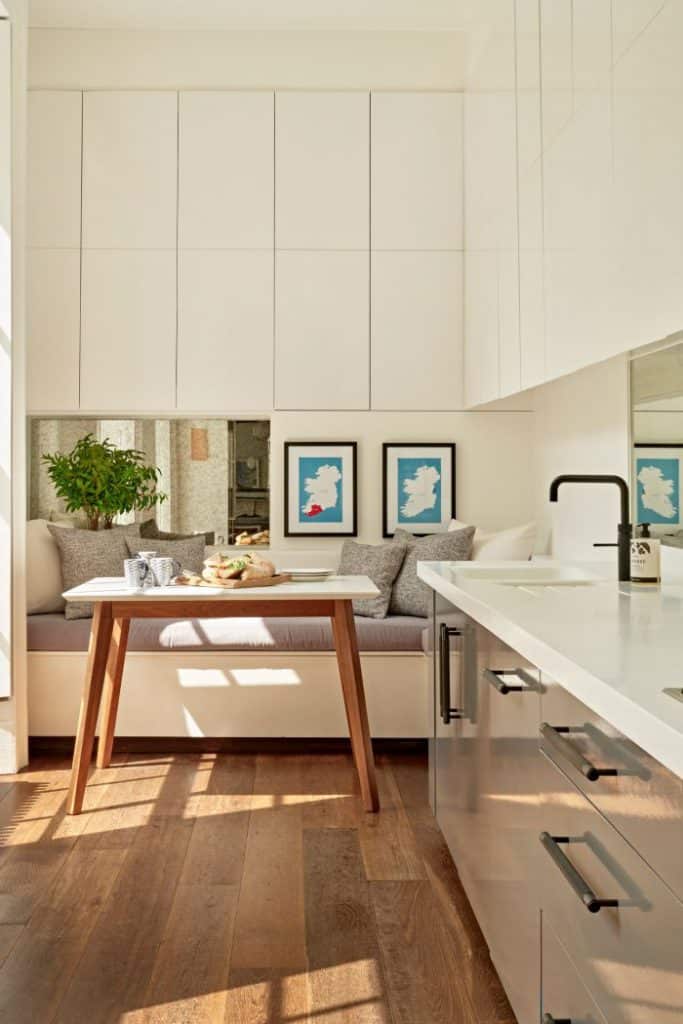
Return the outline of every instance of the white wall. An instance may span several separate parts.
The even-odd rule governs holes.
[[[336,540],[305,538],[283,538],[283,467],[282,448],[284,440],[358,440],[359,540],[371,543],[380,542],[382,535],[382,442],[416,441],[431,442],[456,442],[456,509],[458,518],[491,529],[527,522],[534,517],[534,468],[531,456],[533,441],[533,415],[529,412],[486,411],[471,413],[404,413],[398,412],[324,413],[276,413],[271,422],[271,529],[274,547],[292,549],[313,547],[336,552],[341,544]]]
[[[0,773],[16,771],[27,762],[27,695],[26,691],[24,546],[25,526],[25,352],[25,283],[24,270],[25,220],[26,40],[26,0],[6,0],[5,5],[11,20],[11,82],[2,74],[0,82],[0,152],[11,155],[11,160],[0,161],[0,375],[0,694],[4,698],[11,685],[11,698],[0,700]],[[6,37],[1,41],[0,72],[7,72],[9,51]]]
[[[146,89],[257,89],[261,88],[298,89],[462,89],[465,45],[462,32],[316,32],[94,31],[35,29],[30,32],[29,57],[29,88]]]
[[[612,485],[564,485],[560,488],[558,504],[548,502],[548,486],[555,476],[565,473],[612,473],[629,479],[629,415],[628,358],[620,356],[540,387],[534,392],[535,424],[535,467],[536,513],[554,555],[562,559],[616,560],[616,551],[593,548],[594,542],[615,542],[620,514],[618,489]]]

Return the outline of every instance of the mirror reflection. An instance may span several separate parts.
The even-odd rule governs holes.
[[[115,526],[154,519],[160,531],[178,534],[206,533],[208,544],[234,544],[241,534],[256,534],[267,544],[269,527],[269,421],[177,418],[101,419],[78,417],[74,418],[33,418],[30,423],[29,453],[30,463],[29,518],[71,522],[86,527],[82,514],[67,512],[63,499],[58,497],[42,455],[70,452],[78,440],[89,434],[99,441],[109,440],[118,449],[136,449],[144,453],[145,461],[159,469],[158,489],[167,497],[153,508],[116,516]]]
[[[634,359],[631,364],[633,510],[634,523],[650,525],[651,534],[660,538],[664,545],[683,547],[683,522],[681,512],[681,488],[683,484],[683,342]]]

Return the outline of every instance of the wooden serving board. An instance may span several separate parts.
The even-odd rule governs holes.
[[[196,582],[190,581],[182,585],[192,585],[200,587],[207,587],[227,589],[231,590],[234,589],[270,587],[285,583],[291,582],[292,576],[285,574],[278,574],[271,577],[251,579],[247,580],[233,579],[210,581],[202,579]]]

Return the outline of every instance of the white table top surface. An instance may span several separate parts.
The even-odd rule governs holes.
[[[269,587],[227,589],[218,587],[177,586],[153,587],[143,590],[127,587],[124,578],[106,577],[95,578],[63,593],[64,600],[90,603],[116,601],[136,602],[163,601],[205,601],[209,600],[236,601],[339,600],[370,599],[378,596],[380,592],[367,576],[334,576],[319,582],[291,582]]]

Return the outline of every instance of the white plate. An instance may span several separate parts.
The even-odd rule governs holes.
[[[281,573],[295,576],[299,575],[314,576],[328,576],[334,574],[335,570],[328,568],[324,569],[318,568],[283,568],[279,569]]]

